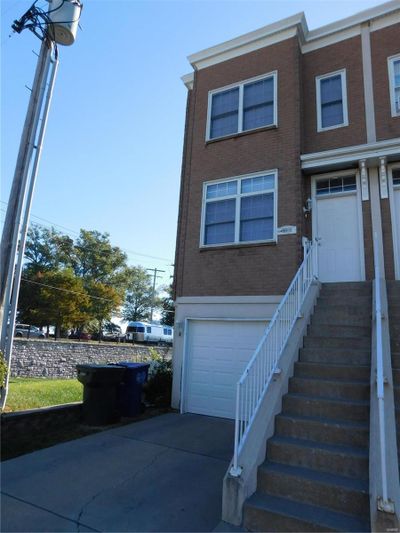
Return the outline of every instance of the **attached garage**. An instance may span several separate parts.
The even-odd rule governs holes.
[[[182,385],[183,411],[200,414],[226,418],[235,418],[236,384],[255,350],[267,326],[267,320],[194,320],[187,320],[184,356],[184,372]]]

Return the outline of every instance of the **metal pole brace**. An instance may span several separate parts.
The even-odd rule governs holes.
[[[391,514],[395,514],[395,508],[394,503],[392,500],[388,499],[386,500],[382,498],[384,497],[378,497],[377,500],[377,507],[379,511],[385,512]]]

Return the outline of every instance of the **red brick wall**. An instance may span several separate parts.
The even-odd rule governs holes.
[[[400,117],[391,117],[391,111],[389,82],[388,63],[387,58],[400,53],[400,24],[397,24],[371,33],[371,48],[373,79],[373,83],[375,106],[375,113],[377,140],[383,140],[400,136]]]
[[[303,112],[304,116],[303,125],[303,153],[315,152],[366,143],[366,133],[364,99],[361,41],[360,35],[350,39],[306,53],[302,57],[303,71]],[[346,69],[348,113],[349,122],[348,126],[317,133],[316,88],[315,77],[342,69]]]
[[[298,266],[301,256],[301,237],[304,218],[302,214],[302,184],[300,166],[300,53],[297,39],[294,38],[196,72],[187,136],[185,173],[182,191],[181,216],[179,227],[177,256],[179,260],[176,288],[177,296],[196,295],[233,295],[280,294],[285,291]],[[280,236],[278,244],[244,245],[206,249],[199,249],[203,182],[236,175],[278,168],[278,225],[297,225],[297,236]],[[208,95],[210,90],[266,73],[278,70],[278,128],[245,133],[228,139],[205,142]]]

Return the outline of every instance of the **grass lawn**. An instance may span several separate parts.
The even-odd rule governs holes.
[[[82,384],[76,379],[56,379],[34,378],[11,378],[9,384],[9,390],[5,412],[18,411],[48,406],[65,404],[82,400],[83,388]]]

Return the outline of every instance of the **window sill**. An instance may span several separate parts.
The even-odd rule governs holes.
[[[277,246],[277,241],[273,241],[267,241],[251,243],[242,243],[224,244],[212,246],[200,246],[199,251],[203,252],[219,250],[229,250],[233,249],[252,248],[263,246]]]
[[[278,129],[278,125],[274,124],[273,125],[265,126],[262,127],[244,131],[243,132],[235,133],[228,135],[211,139],[206,140],[205,143],[206,146],[213,143],[230,139],[234,139],[240,137],[246,136],[247,135],[265,131]]]

